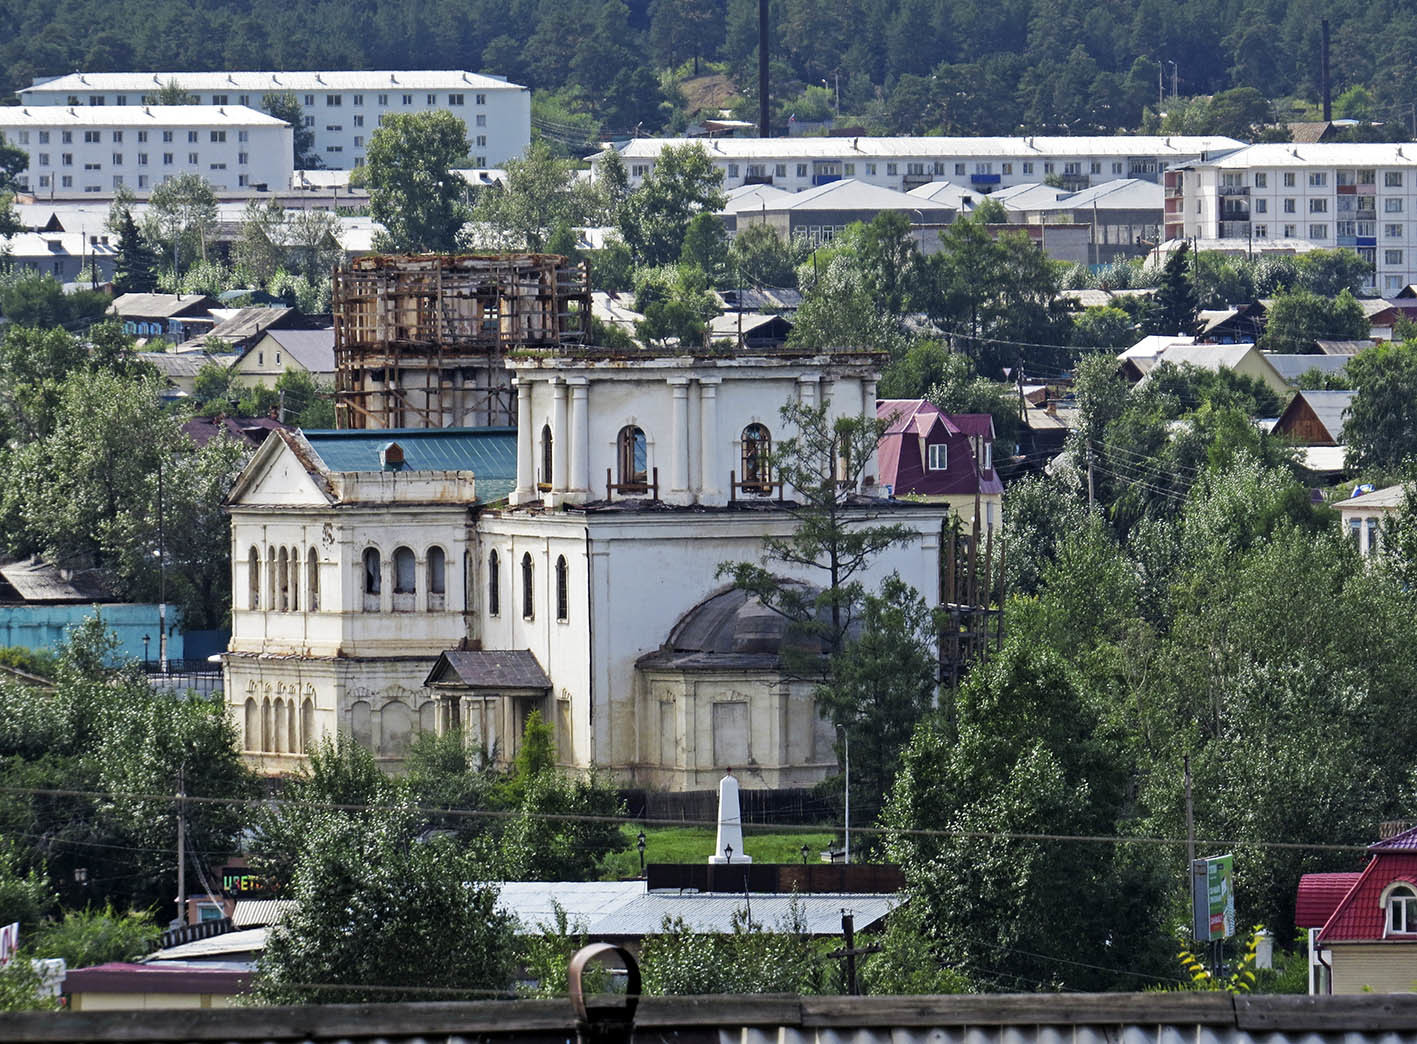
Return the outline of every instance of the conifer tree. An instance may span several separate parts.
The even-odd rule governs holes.
[[[114,279],[116,293],[147,293],[156,290],[156,257],[152,249],[142,236],[130,212],[125,211],[120,221]]]
[[[1193,335],[1196,330],[1196,323],[1199,307],[1197,294],[1188,269],[1189,255],[1187,245],[1183,243],[1180,248],[1173,252],[1165,265],[1160,282],[1148,313],[1146,327],[1148,333],[1166,335]]]

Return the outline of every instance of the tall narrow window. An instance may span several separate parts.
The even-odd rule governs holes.
[[[556,619],[563,622],[568,621],[569,589],[568,565],[564,556],[558,556],[555,568],[556,592]]]
[[[524,619],[530,620],[534,618],[534,573],[532,559],[529,553],[525,553],[521,563],[522,585],[522,614]]]
[[[770,491],[771,484],[769,461],[771,446],[770,434],[765,426],[758,423],[748,425],[743,431],[741,438],[741,479],[743,491],[753,493],[765,493]]]
[[[645,434],[640,428],[630,425],[621,429],[617,441],[618,481],[622,492],[645,492],[648,486],[647,475],[647,447]]]
[[[538,487],[543,491],[548,491],[552,488],[553,478],[553,437],[549,426],[543,426],[541,434],[541,474]]]
[[[281,547],[278,553],[278,559],[277,574],[279,587],[277,608],[281,611],[288,611],[290,607],[289,598],[289,565],[287,548]]]
[[[314,612],[319,610],[319,570],[318,555],[315,548],[311,547],[308,552],[307,563],[307,584],[308,588],[307,611]]]
[[[500,612],[500,574],[499,557],[496,551],[492,550],[489,554],[488,561],[488,612],[490,616],[498,616]]]
[[[394,554],[395,579],[394,594],[413,594],[416,590],[416,566],[414,554],[408,547],[398,547]]]
[[[252,546],[249,551],[248,560],[248,609],[255,610],[260,609],[261,563],[260,554],[256,547]]]
[[[363,555],[364,581],[363,590],[366,595],[377,595],[381,593],[381,559],[379,551],[374,548],[367,548]]]
[[[430,610],[440,610],[445,607],[446,563],[445,553],[441,547],[433,546],[427,552],[428,594]]]
[[[291,548],[288,569],[290,596],[290,610],[297,613],[300,608],[301,556],[298,548]]]

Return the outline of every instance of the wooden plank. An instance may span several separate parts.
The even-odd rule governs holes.
[[[1065,1026],[1107,1024],[1155,1025],[1160,1024],[1233,1026],[1236,1018],[1230,996],[1220,993],[1180,993],[1176,994],[1050,994],[869,997],[807,997],[802,1000],[802,1026],[807,1027],[890,1027],[1044,1025]]]
[[[1360,1033],[1371,1032],[1406,1031],[1410,1033],[1417,1028],[1417,994],[1365,994],[1349,996],[1261,996],[1237,998],[1235,1004],[1238,1027],[1253,1033],[1273,1033],[1280,1032],[1307,1033],[1337,1031]]]

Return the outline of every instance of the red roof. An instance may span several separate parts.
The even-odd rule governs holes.
[[[1304,928],[1322,928],[1352,887],[1362,876],[1361,872],[1313,873],[1303,875],[1300,880],[1295,911],[1295,924]]]
[[[1319,945],[1347,941],[1377,940],[1384,939],[1386,911],[1382,904],[1382,895],[1392,883],[1402,881],[1417,887],[1417,852],[1408,847],[1405,841],[1397,851],[1386,851],[1382,847],[1401,841],[1405,834],[1373,846],[1373,857],[1326,922],[1318,938]]]
[[[139,964],[115,962],[67,972],[62,991],[67,994],[89,992],[122,993],[237,994],[245,990],[252,976],[251,972],[222,968],[204,968],[187,965],[166,968],[160,964]]]
[[[886,422],[887,429],[878,446],[878,481],[892,490],[893,495],[951,495],[990,494],[1002,492],[1002,484],[993,468],[980,472],[970,438],[981,438],[986,443],[992,443],[994,436],[992,418],[989,414],[947,414],[925,399],[884,399],[877,402],[878,418]],[[926,468],[926,446],[947,445],[947,467],[941,471]]]

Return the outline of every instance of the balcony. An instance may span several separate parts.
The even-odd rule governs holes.
[[[841,180],[841,175],[838,173],[820,173],[812,175],[812,182],[813,186],[821,186]]]
[[[1247,186],[1227,186],[1223,185],[1218,188],[1218,193],[1220,197],[1248,197],[1251,189]]]
[[[1250,235],[1250,223],[1246,221],[1235,221],[1220,221],[1219,226],[1219,238],[1226,239],[1248,239]]]
[[[1002,180],[1002,174],[975,173],[971,175],[970,180],[973,185],[1000,185]]]

